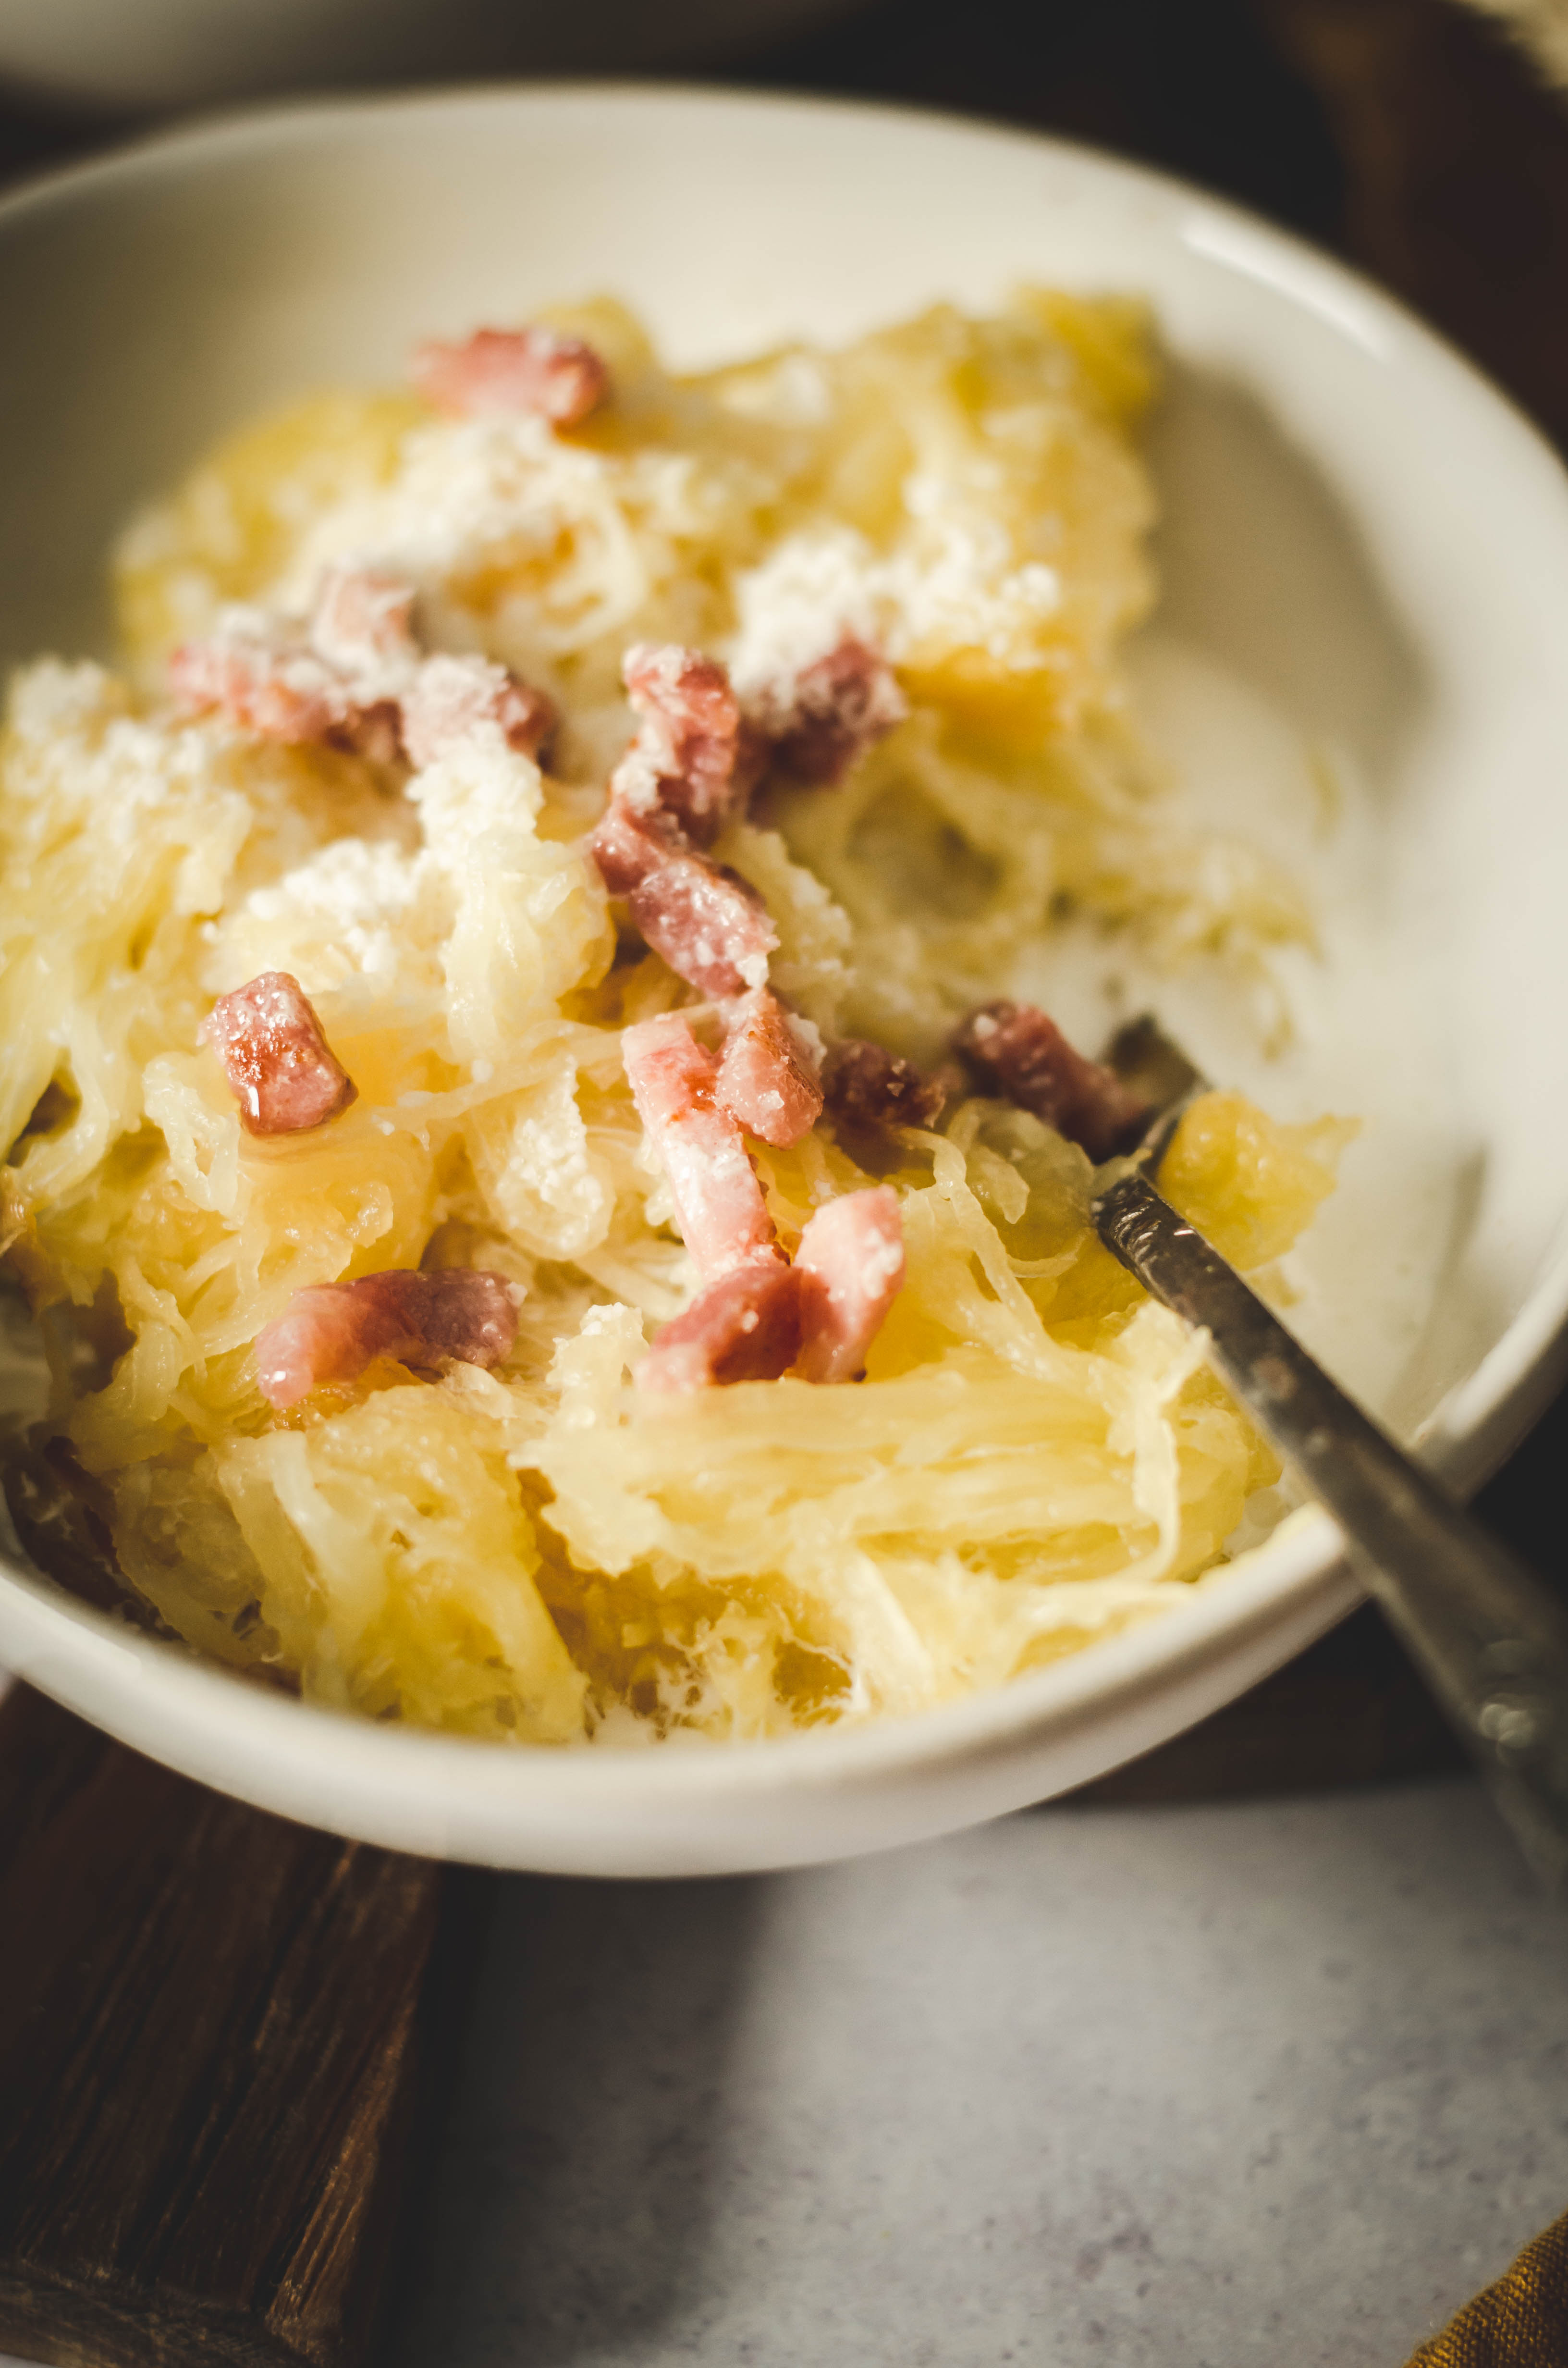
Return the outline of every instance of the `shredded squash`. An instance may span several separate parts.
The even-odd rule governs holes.
[[[913,711],[840,789],[782,791],[714,850],[764,894],[781,939],[772,980],[809,1020],[927,1062],[1036,935],[1085,913],[1153,947],[1247,952],[1310,930],[1291,883],[1173,825],[1124,715],[1118,645],[1153,598],[1144,541],[1153,506],[1136,437],[1156,373],[1139,307],[1028,291],[990,320],[942,308],[835,353],[795,347],[696,378],[667,375],[630,316],[608,303],[557,316],[608,359],[615,399],[568,434],[530,417],[440,421],[411,396],[326,394],[234,437],[126,534],[117,558],[124,670],[43,660],[17,678],[0,749],[0,1133],[5,1257],[40,1322],[54,1383],[49,1420],[19,1452],[64,1451],[140,1602],[190,1646],[346,1709],[519,1743],[766,1736],[826,1720],[903,1712],[1007,1678],[1160,1608],[1217,1558],[1273,1464],[1173,1318],[1147,1302],[1089,1230],[1090,1162],[1038,1119],[998,1101],[960,1100],[934,1133],[903,1129],[873,1178],[825,1121],[790,1152],[751,1146],[785,1246],[827,1199],[878,1180],[900,1195],[908,1276],[857,1384],[758,1382],[655,1398],[631,1381],[649,1332],[690,1296],[691,1269],[622,1074],[620,1029],[691,998],[658,957],[621,941],[583,840],[630,728],[619,665],[632,641],[695,643],[727,660],[738,684],[797,655],[826,608],[888,652]],[[458,749],[415,774],[171,712],[164,662],[236,598],[299,613],[329,564],[366,561],[415,585],[431,645],[487,654],[549,690],[565,719],[549,771],[499,746]],[[524,1289],[517,1346],[502,1365],[420,1379],[388,1360],[279,1417],[260,1395],[251,1346],[301,1287],[421,1264],[484,1266]],[[1331,1187],[1336,1129],[1281,1127],[1235,1095],[1216,1094],[1187,1117],[1164,1170],[1172,1195],[1246,1266],[1278,1258]],[[330,1126],[273,1141],[248,1137],[199,1027],[213,1000],[267,969],[298,977],[359,1096]]]

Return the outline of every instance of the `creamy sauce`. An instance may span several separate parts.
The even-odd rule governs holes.
[[[1277,1117],[1296,1121],[1328,1112],[1358,1120],[1361,1131],[1341,1158],[1339,1186],[1281,1269],[1286,1287],[1299,1295],[1280,1312],[1343,1383],[1403,1429],[1427,1414],[1416,1372],[1464,1211],[1467,1158],[1443,1049],[1440,949],[1402,901],[1376,802],[1342,749],[1312,748],[1279,710],[1204,648],[1156,624],[1141,635],[1128,656],[1136,719],[1165,774],[1173,819],[1256,847],[1304,887],[1318,928],[1321,951],[1277,950],[1250,985],[1230,964],[1201,958],[1174,974],[1140,957],[1124,939],[1071,926],[1024,958],[1014,988],[1044,1003],[1074,1037],[1093,1047],[1124,1019],[1150,1008],[1208,1076],[1245,1091]]]

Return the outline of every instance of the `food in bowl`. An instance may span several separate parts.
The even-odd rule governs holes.
[[[1156,381],[1146,318],[1135,303],[1025,290],[994,318],[940,308],[833,353],[800,346],[698,376],[672,377],[628,313],[606,303],[419,348],[410,391],[320,395],[235,436],[127,532],[116,561],[124,671],[45,660],[18,677],[0,758],[7,1080],[4,1239],[50,1355],[51,1405],[13,1457],[12,1505],[40,1559],[97,1570],[139,1616],[233,1667],[372,1716],[537,1744],[748,1736],[915,1708],[1006,1679],[1162,1608],[1220,1557],[1274,1465],[1184,1333],[1100,1248],[1088,1221],[1094,1167],[1137,1134],[1141,1106],[1014,985],[1021,955],[1067,921],[1246,970],[1312,928],[1292,884],[1244,849],[1179,825],[1127,715],[1119,654],[1151,601],[1151,489],[1137,435]],[[1270,1267],[1331,1189],[1339,1123],[1282,1127],[1237,1094],[1215,1093],[1187,1116],[1162,1171],[1170,1194],[1244,1268]]]

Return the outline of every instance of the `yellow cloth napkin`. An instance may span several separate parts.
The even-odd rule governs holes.
[[[1527,2246],[1506,2272],[1471,2301],[1438,2336],[1414,2353],[1406,2368],[1568,2368],[1568,2216],[1566,2213]]]

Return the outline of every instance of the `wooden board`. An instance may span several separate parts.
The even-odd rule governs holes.
[[[439,2065],[438,2032],[461,1974],[435,1946],[445,1879],[437,1865],[320,1835],[210,1793],[123,1748],[24,1688],[14,1690],[0,1712],[0,2349],[67,2368],[227,2368],[227,2362],[350,2368],[366,2358],[384,2292],[421,2100]]]

